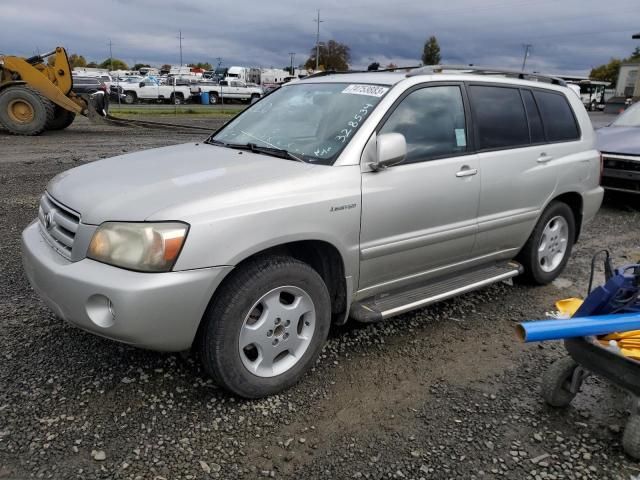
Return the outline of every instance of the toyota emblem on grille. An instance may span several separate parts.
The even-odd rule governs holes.
[[[47,230],[51,230],[53,228],[54,224],[54,211],[52,210],[45,215],[44,220],[44,225]]]

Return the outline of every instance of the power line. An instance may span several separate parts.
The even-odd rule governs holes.
[[[179,42],[180,60],[180,66],[181,68],[183,64],[182,49],[182,41],[184,38],[181,33],[181,30],[179,30],[179,38],[178,36]]]
[[[290,58],[290,72],[293,77],[294,74],[294,70],[293,66],[294,64],[295,52],[289,52]]]
[[[317,24],[316,46],[316,65],[315,70],[317,71],[319,67],[319,50],[320,42],[319,44],[320,27],[320,23],[324,23],[323,22],[320,18],[320,9],[318,9],[317,12],[317,16],[314,20]]]
[[[525,51],[523,61],[522,67],[522,71],[524,72],[526,64],[527,59],[529,55],[530,50],[533,45],[531,44],[524,44]]]
[[[109,49],[110,67],[110,71],[113,71],[113,63],[112,46],[112,42],[110,38],[108,43]]]

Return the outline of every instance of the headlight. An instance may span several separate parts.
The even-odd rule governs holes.
[[[98,261],[127,269],[148,272],[165,272],[171,270],[181,250],[188,231],[188,225],[176,222],[158,223],[141,223],[105,222],[97,229],[92,238],[88,251],[88,257]]]

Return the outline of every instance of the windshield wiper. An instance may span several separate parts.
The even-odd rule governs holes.
[[[229,146],[229,144],[225,142],[211,138],[208,138],[204,143],[215,145],[224,146]]]
[[[250,151],[254,153],[260,153],[273,156],[280,158],[289,159],[305,163],[305,161],[287,150],[274,147],[263,147],[251,142],[246,144],[229,143],[214,139],[208,139],[205,143],[234,149]]]
[[[288,151],[287,150],[273,147],[265,147],[259,146],[254,143],[240,144],[228,143],[222,144],[229,148],[244,150],[250,151],[254,153],[260,153],[272,156],[279,158],[289,159],[305,163],[302,159]]]

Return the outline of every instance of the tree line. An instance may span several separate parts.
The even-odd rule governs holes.
[[[332,39],[319,45],[317,50],[315,46],[310,50],[310,54],[304,65],[305,69],[314,70],[318,66],[321,70],[330,71],[348,71],[351,60],[351,48],[345,44]],[[113,70],[129,70],[127,63],[117,58],[108,58],[100,63],[94,61],[88,62],[84,56],[74,53],[68,57],[71,68],[99,68]],[[425,42],[421,58],[424,65],[432,65],[439,64],[441,60],[439,44],[435,36],[431,36]],[[190,63],[188,67],[201,68],[208,71],[213,69],[211,63],[207,62]],[[151,65],[137,62],[131,69],[136,71]],[[379,70],[381,65],[374,61],[369,65],[368,70]],[[396,64],[390,63],[382,68],[389,69],[397,68]],[[160,69],[167,70],[172,66],[165,64]],[[54,58],[50,56],[49,65],[53,62]],[[284,69],[289,71],[290,67]]]
[[[610,82],[615,86],[617,83],[620,67],[623,63],[640,63],[640,46],[637,46],[630,56],[625,58],[611,58],[608,63],[592,68],[589,77],[595,80]]]
[[[310,50],[310,54],[304,65],[305,69],[314,70],[318,64],[320,70],[331,71],[348,71],[351,60],[351,50],[349,46],[335,40],[329,40]],[[608,63],[592,68],[589,77],[596,80],[611,82],[614,86],[617,82],[621,63],[640,62],[640,45],[632,53],[628,58],[611,58]],[[74,53],[69,56],[69,62],[72,68],[80,67],[109,69],[110,70],[129,70],[129,66],[123,61],[117,58],[108,58],[100,63],[94,61],[88,62],[84,56]],[[441,63],[441,50],[436,36],[430,36],[424,43],[421,58],[423,65],[437,65]],[[378,62],[374,61],[366,68],[370,71],[398,68],[392,63],[383,66]],[[188,63],[189,67],[213,70],[213,65],[208,62]],[[137,62],[131,69],[136,71],[151,65]],[[165,63],[160,70],[169,70],[171,66]],[[50,57],[49,62],[53,62],[54,57]],[[286,66],[285,70],[289,71],[290,67]]]

